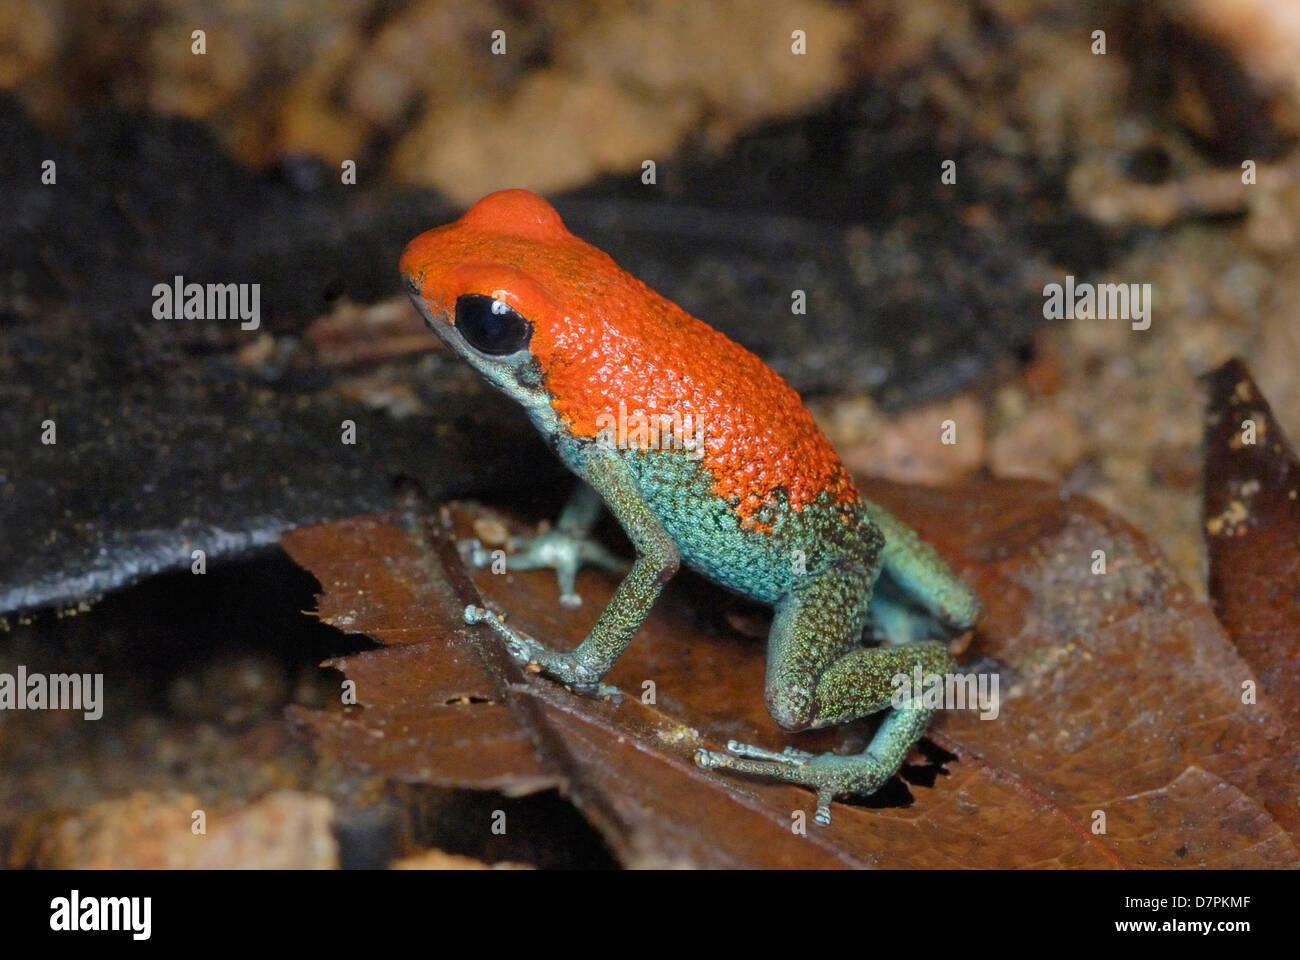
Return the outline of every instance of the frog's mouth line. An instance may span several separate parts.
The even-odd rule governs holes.
[[[404,277],[404,285],[413,304],[428,326],[436,333],[442,335],[440,328],[443,324],[438,323],[437,319],[429,308],[422,295],[422,288],[420,282],[409,277]]]
[[[472,362],[473,354],[456,331],[449,316],[434,314],[423,298],[419,284],[408,277],[405,281],[411,300],[428,327],[443,344],[454,353]]]

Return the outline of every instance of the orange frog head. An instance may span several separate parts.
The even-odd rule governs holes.
[[[794,391],[760,359],[626,273],[606,254],[570,233],[550,204],[530,192],[514,189],[488,194],[456,221],[422,234],[408,244],[398,264],[413,300],[434,331],[488,380],[525,406],[539,428],[592,438],[620,411],[643,417],[689,418],[704,429],[704,464],[714,479],[713,493],[730,500],[743,518],[780,494],[796,510],[824,491],[840,502],[857,498],[840,461]]]

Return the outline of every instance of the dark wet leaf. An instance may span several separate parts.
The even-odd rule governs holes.
[[[1300,822],[1300,756],[1279,715],[1267,706],[1242,704],[1241,684],[1253,675],[1205,604],[1197,601],[1163,556],[1131,527],[1089,500],[1068,496],[1037,482],[988,481],[949,491],[866,483],[864,492],[898,512],[952,559],[984,598],[988,613],[964,661],[998,668],[1003,701],[998,719],[984,722],[968,711],[951,711],[935,728],[931,738],[961,758],[952,768],[971,779],[953,802],[987,805],[986,788],[1014,791],[1018,798],[998,814],[994,830],[970,837],[971,860],[979,865],[1201,867],[1300,865],[1295,839]],[[1092,573],[1096,550],[1105,551],[1106,574]],[[1098,810],[1105,815],[1105,836],[1092,833]],[[1045,844],[1022,843],[1037,830]]]
[[[1207,376],[1209,403],[1205,432],[1206,459],[1204,493],[1205,533],[1210,566],[1209,586],[1214,609],[1242,656],[1256,671],[1263,693],[1295,731],[1300,731],[1300,684],[1296,665],[1300,662],[1300,463],[1275,416],[1242,361],[1233,359]]]
[[[243,169],[219,149],[211,133],[185,120],[104,114],[77,125],[67,142],[38,128],[9,97],[0,96],[0,173],[5,182],[5,212],[0,225],[0,613],[75,602],[165,571],[189,568],[194,548],[215,562],[271,543],[282,529],[394,506],[394,478],[416,477],[441,496],[502,486],[511,446],[483,446],[481,436],[503,430],[541,453],[542,446],[518,409],[502,397],[465,395],[474,375],[452,358],[426,353],[435,345],[412,309],[401,306],[387,325],[356,309],[342,335],[313,337],[312,321],[330,311],[329,292],[363,303],[400,294],[395,262],[407,238],[456,212],[430,191],[393,193],[337,185],[306,194]],[[184,282],[258,285],[260,328],[241,331],[239,319],[155,319],[154,286]],[[399,358],[368,390],[356,387],[366,361]],[[21,172],[40,168],[43,157],[58,162],[57,188]],[[340,443],[344,420],[356,424],[356,444]],[[42,443],[45,420],[55,422],[57,443]]]

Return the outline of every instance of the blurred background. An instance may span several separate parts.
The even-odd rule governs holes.
[[[141,834],[168,806],[102,807],[125,789],[220,787],[238,799],[322,775],[280,732],[252,748],[225,733],[326,696],[310,664],[341,649],[332,631],[305,637],[277,596],[312,606],[312,578],[277,560],[255,560],[194,592],[178,542],[209,544],[211,557],[246,557],[290,526],[391,507],[399,480],[413,477],[433,496],[507,496],[541,509],[566,488],[520,414],[488,394],[426,334],[401,292],[394,264],[405,242],[497,188],[526,187],[552,198],[569,226],[654,287],[757,352],[800,390],[853,472],[945,485],[979,474],[1037,478],[1102,502],[1158,544],[1196,595],[1206,595],[1200,492],[1204,398],[1197,377],[1239,354],[1292,437],[1300,433],[1300,157],[1300,8],[1287,0],[859,0],[413,1],[388,3],[9,0],[0,9],[0,512],[0,608],[15,628],[0,637],[2,663],[77,660],[91,647],[135,689],[135,727],[89,733],[52,713],[0,726],[1,762],[15,773],[0,790],[0,837],[12,866],[86,864],[115,816]],[[255,333],[212,320],[154,321],[152,286],[173,278],[261,284],[262,325]],[[1153,285],[1150,330],[1109,319],[1044,320],[1043,286],[1066,279]],[[353,417],[364,440],[344,461],[320,439]],[[59,448],[34,446],[34,423],[59,422]],[[956,446],[936,445],[937,424],[951,417],[961,426]],[[90,621],[55,618],[109,592]],[[809,315],[791,318],[791,290],[808,291]],[[246,693],[205,704],[203,689]]]

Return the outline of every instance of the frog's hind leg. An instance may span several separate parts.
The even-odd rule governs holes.
[[[889,707],[900,675],[909,679],[918,665],[924,674],[945,673],[953,668],[946,644],[929,642],[863,648],[860,641],[872,592],[873,570],[835,568],[817,575],[779,601],[769,638],[766,696],[769,711],[784,728],[798,730],[843,723]],[[924,730],[932,712],[911,701],[889,712],[864,754],[847,756],[790,750],[779,753],[735,742],[727,743],[728,753],[697,750],[696,764],[805,785],[817,791],[816,821],[829,824],[831,801],[837,797],[870,795],[895,774]]]
[[[867,513],[886,538],[881,555],[883,566],[871,604],[870,621],[876,638],[892,645],[934,639],[943,639],[971,628],[982,615],[979,598],[917,534],[887,511],[872,503],[864,503]]]

